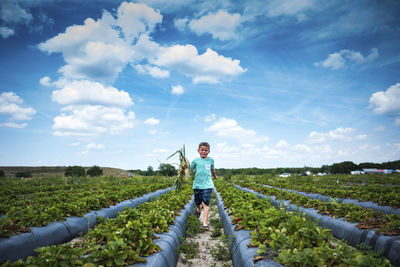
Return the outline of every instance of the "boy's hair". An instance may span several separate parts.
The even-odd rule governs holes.
[[[198,148],[200,149],[201,146],[205,146],[209,148],[207,149],[210,149],[210,145],[206,142],[202,142],[200,143]]]

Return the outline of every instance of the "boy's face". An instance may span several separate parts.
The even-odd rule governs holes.
[[[208,147],[206,146],[200,146],[200,148],[198,150],[199,153],[201,158],[207,158],[207,154],[208,155],[210,151]]]

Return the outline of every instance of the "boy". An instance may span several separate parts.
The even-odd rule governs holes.
[[[202,226],[204,230],[209,230],[208,221],[209,209],[209,205],[211,197],[212,190],[214,186],[212,179],[216,179],[216,173],[214,167],[214,159],[208,157],[210,150],[210,145],[206,142],[202,142],[199,144],[198,151],[200,157],[193,160],[190,165],[190,169],[195,171],[195,176],[193,184],[193,188],[195,197],[195,202],[197,206],[195,214],[199,217],[200,216],[201,208],[202,206],[204,213],[203,226]]]

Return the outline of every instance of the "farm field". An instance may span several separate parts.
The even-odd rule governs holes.
[[[311,208],[317,210],[319,214],[353,224],[363,231],[371,231],[385,238],[392,238],[391,243],[400,244],[400,215],[384,213],[352,204],[340,203],[334,198],[339,196],[334,190],[342,192],[340,196],[386,204],[394,208],[399,207],[395,199],[390,202],[379,202],[385,194],[380,187],[388,187],[387,194],[393,196],[398,193],[397,180],[398,176],[392,174],[385,176],[347,176],[305,177],[298,176],[285,178],[266,176],[235,176],[228,180],[221,177],[215,182],[216,192],[220,195],[224,208],[229,214],[229,221],[236,231],[250,231],[248,235],[249,247],[256,248],[257,252],[252,258],[258,265],[271,260],[286,266],[398,266],[399,258],[389,251],[375,251],[362,243],[355,245],[334,236],[334,230],[325,228],[307,216],[272,205],[268,197],[272,197],[278,201],[287,200],[299,207]],[[44,226],[57,221],[62,221],[69,217],[79,217],[92,210],[97,210],[171,186],[176,178],[153,177],[118,178],[114,177],[91,178],[86,177],[58,178],[9,179],[1,179],[1,239],[5,240],[29,231],[31,226]],[[162,252],[156,241],[156,235],[169,232],[169,228],[192,196],[191,181],[188,179],[180,191],[173,190],[134,208],[126,208],[114,218],[99,220],[96,226],[75,242],[48,246],[36,249],[37,255],[13,262],[2,262],[3,266],[81,266],[87,264],[110,266],[125,266],[145,262],[148,256]],[[330,202],[313,199],[283,190],[291,188],[299,191],[316,192],[333,197]],[[246,192],[239,188],[253,190],[264,195],[265,199],[259,198],[253,193]],[[377,190],[370,190],[367,198],[365,186],[376,186]],[[400,247],[392,246],[394,250]]]

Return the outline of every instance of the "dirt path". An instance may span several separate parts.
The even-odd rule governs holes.
[[[211,201],[210,205],[210,209],[209,224],[210,230],[201,232],[197,234],[193,237],[186,237],[185,244],[193,242],[198,244],[198,254],[192,259],[186,259],[186,255],[182,252],[178,259],[176,267],[188,267],[186,266],[205,267],[215,266],[224,267],[233,266],[232,260],[227,256],[230,255],[227,245],[223,240],[223,232],[222,225],[220,222],[217,205],[216,207],[215,203],[215,196]],[[221,236],[217,237],[213,237],[219,232],[217,228],[221,229]],[[203,211],[199,218],[202,223],[203,220]],[[230,259],[225,259],[228,257]]]

